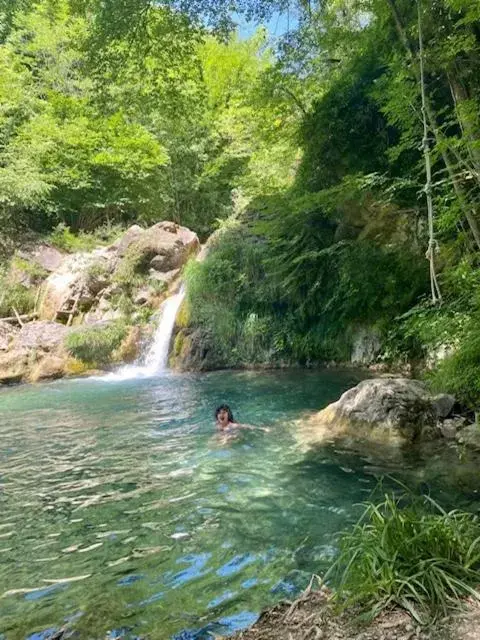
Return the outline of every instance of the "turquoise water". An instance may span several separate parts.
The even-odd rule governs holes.
[[[76,630],[76,638],[109,638],[194,639],[231,633],[253,622],[262,608],[285,597],[290,597],[307,584],[311,573],[324,571],[335,552],[335,534],[358,516],[358,501],[366,499],[376,484],[379,471],[368,458],[326,447],[306,454],[297,444],[292,423],[305,410],[320,409],[359,380],[353,372],[295,372],[283,373],[218,372],[200,375],[167,374],[158,378],[117,382],[87,379],[0,390],[0,638],[42,640],[64,626]],[[212,414],[215,405],[228,400],[240,422],[271,427],[270,432],[246,431],[235,441],[223,442],[214,432]],[[476,497],[476,489],[469,484],[467,501]],[[422,460],[415,460],[411,468],[422,468]]]

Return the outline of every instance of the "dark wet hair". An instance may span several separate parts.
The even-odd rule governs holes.
[[[235,422],[232,412],[230,408],[227,404],[223,404],[219,406],[218,406],[216,410],[215,411],[215,419],[219,418],[218,417],[218,414],[223,410],[227,411],[229,423],[230,422]]]

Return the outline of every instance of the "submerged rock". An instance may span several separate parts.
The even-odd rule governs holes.
[[[432,439],[436,434],[437,413],[434,400],[427,390],[424,384],[418,381],[404,378],[377,378],[363,381],[355,387],[344,393],[339,400],[308,419],[304,425],[303,435],[312,442],[333,439],[342,437],[360,440],[373,440],[388,443],[398,443]]]

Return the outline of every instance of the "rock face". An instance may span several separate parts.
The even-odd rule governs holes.
[[[9,323],[0,319],[0,353],[8,350],[13,340],[18,333],[18,329],[13,326]]]
[[[28,380],[32,381],[61,376],[68,357],[63,350],[63,340],[69,329],[62,325],[54,322],[39,321],[26,324],[11,337],[7,350],[0,352],[0,383],[6,384]]]
[[[0,320],[0,384],[27,380],[32,381],[60,377],[66,373],[78,372],[82,365],[80,361],[74,362],[64,348],[64,341],[70,329],[65,323],[91,325],[126,319],[129,325],[136,324],[138,318],[146,318],[177,285],[181,269],[190,256],[199,250],[200,244],[195,233],[172,222],[163,221],[146,230],[137,225],[131,227],[112,245],[74,254],[65,254],[43,243],[17,253],[16,261],[17,280],[27,278],[26,286],[38,285],[37,279],[43,282],[37,310],[39,321],[28,322],[21,328]],[[133,361],[138,354],[143,336],[140,327],[133,327],[117,355],[124,361]]]
[[[19,252],[19,256],[29,262],[32,262],[48,272],[56,271],[60,266],[66,255],[54,247],[46,244],[40,244],[30,251]]]
[[[64,257],[59,266],[45,281],[40,308],[40,318],[46,320],[54,320],[61,309],[78,298],[78,308],[85,313],[92,312],[89,322],[112,318],[111,305],[106,303],[111,298],[115,283],[127,286],[139,275],[149,278],[151,289],[149,293],[143,290],[142,299],[149,302],[158,295],[159,290],[168,290],[168,286],[178,277],[181,268],[192,254],[199,250],[200,244],[197,235],[193,232],[172,222],[163,221],[147,229],[143,229],[137,225],[130,227],[121,238],[109,247],[95,249],[94,251],[78,253]]]
[[[363,381],[342,395],[340,399],[306,421],[306,432],[312,442],[341,437],[362,440],[367,439],[388,443],[410,443],[421,440],[430,439],[437,436],[437,412],[435,402],[421,382],[404,378],[378,378]]]
[[[380,332],[373,328],[365,328],[357,329],[353,337],[352,346],[351,363],[359,365],[370,365],[375,361],[381,350],[382,346],[381,336]]]

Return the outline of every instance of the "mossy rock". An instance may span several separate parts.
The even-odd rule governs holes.
[[[91,367],[86,363],[76,358],[72,357],[68,357],[65,363],[65,374],[70,376],[74,376],[83,375],[91,371]]]
[[[191,312],[189,303],[187,299],[184,299],[178,311],[176,318],[176,326],[179,328],[184,329],[190,326],[191,318]]]
[[[112,361],[119,362],[125,362],[130,363],[135,361],[139,355],[141,346],[141,338],[142,336],[140,327],[136,326],[133,326],[128,328],[128,333],[117,350],[114,353],[112,357]]]

